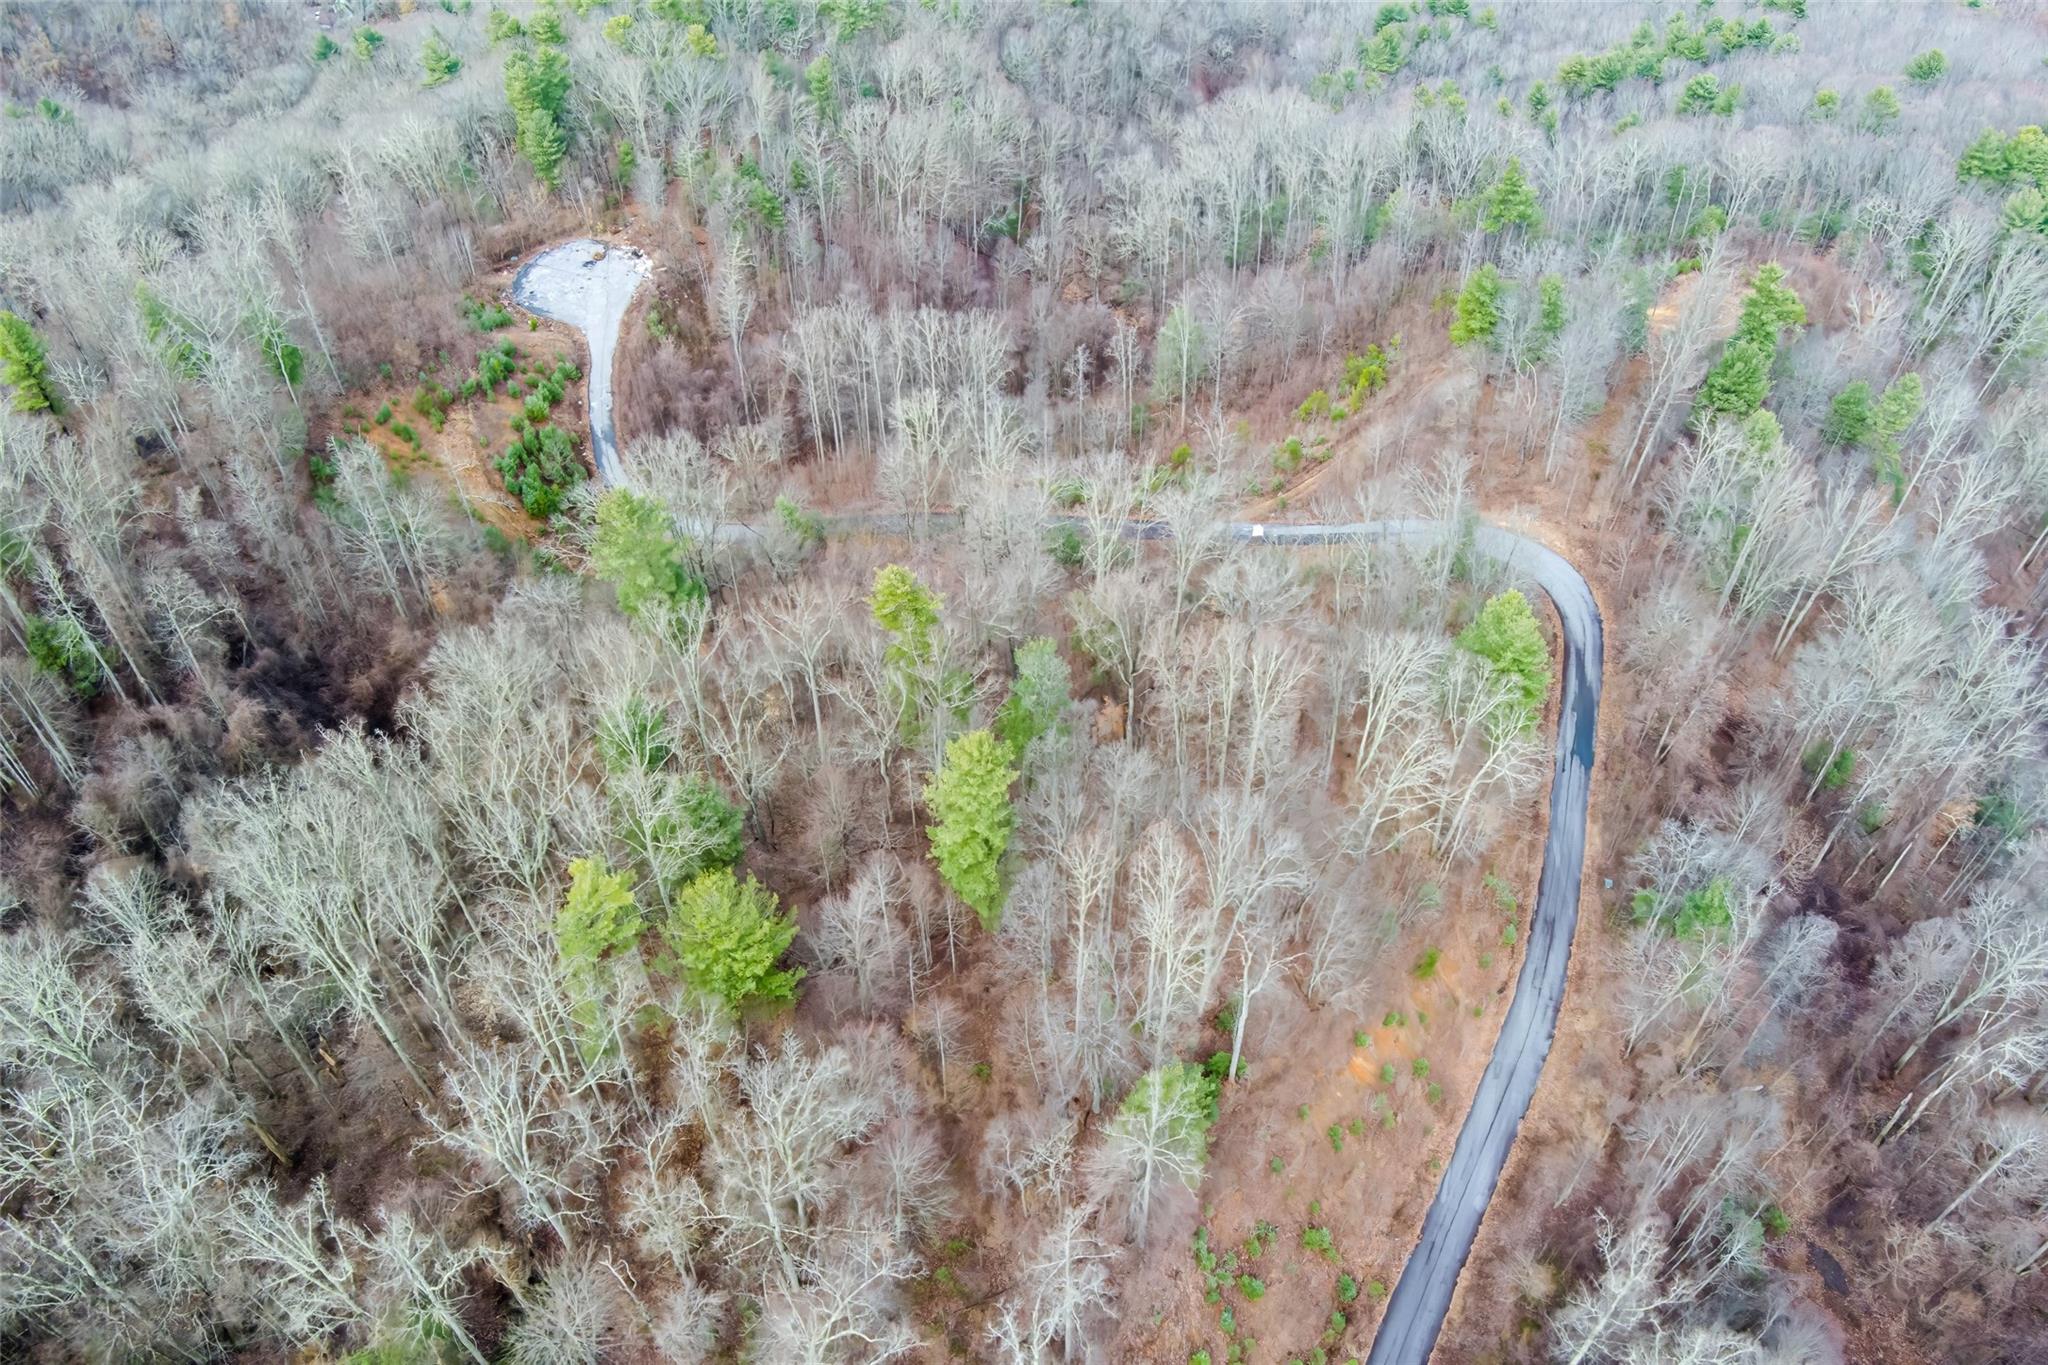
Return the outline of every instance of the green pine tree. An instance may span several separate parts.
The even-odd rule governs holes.
[[[595,729],[595,740],[600,760],[608,773],[656,772],[674,755],[675,745],[665,717],[659,707],[638,695],[630,695],[625,701],[599,713]]]
[[[571,886],[554,923],[558,949],[563,962],[585,968],[616,952],[623,952],[638,944],[644,925],[627,877],[611,872],[601,861],[583,857],[570,863]]]
[[[444,83],[458,73],[461,67],[461,60],[438,33],[432,33],[422,45],[420,56],[422,66],[426,74],[424,85],[431,88]]]
[[[705,587],[685,566],[671,515],[661,500],[619,488],[606,493],[598,503],[591,554],[593,571],[616,586],[620,609],[637,619],[652,609],[658,619],[668,617],[688,602],[703,600]]]
[[[1806,307],[1796,293],[1784,284],[1785,269],[1774,262],[1759,267],[1743,304],[1736,332],[1707,376],[1697,401],[1696,411],[1720,413],[1744,419],[1757,410],[1769,395],[1771,370],[1775,360],[1781,331],[1806,322]]]
[[[777,965],[797,933],[796,919],[781,914],[777,897],[750,875],[743,884],[729,868],[702,873],[683,888],[672,905],[666,936],[681,972],[688,984],[736,1009],[751,1003],[779,1003],[791,1000],[804,973],[802,968],[782,969]]]
[[[1539,318],[1536,333],[1541,347],[1545,349],[1562,334],[1567,320],[1565,295],[1563,281],[1558,275],[1543,275],[1538,281],[1539,299]]]
[[[1709,73],[1703,73],[1690,79],[1682,89],[1677,105],[1677,113],[1683,116],[1711,113],[1721,96],[1721,88],[1717,77]]]
[[[1870,385],[1860,379],[1845,387],[1832,401],[1828,417],[1823,425],[1822,438],[1826,443],[1842,446],[1856,446],[1862,444],[1870,432],[1873,418],[1873,398]]]
[[[1520,714],[1521,729],[1535,725],[1550,684],[1551,670],[1550,655],[1533,612],[1520,590],[1510,590],[1489,598],[1474,621],[1457,637],[1457,645],[1486,661],[1494,675],[1511,683]]]
[[[932,633],[938,623],[944,600],[924,585],[907,569],[899,565],[887,565],[877,570],[869,602],[872,618],[895,638],[890,649],[906,661],[922,663],[928,661],[932,648]]]
[[[20,412],[46,411],[60,415],[64,409],[61,397],[48,375],[45,345],[27,322],[12,312],[0,311],[0,380],[14,389],[13,408]]]
[[[1759,268],[1743,305],[1737,329],[1737,336],[1776,346],[1783,328],[1805,324],[1807,314],[1803,303],[1794,291],[1784,285],[1785,270],[1777,263],[1767,263]]]
[[[558,189],[560,181],[560,164],[566,153],[566,142],[556,116],[543,108],[518,112],[515,120],[516,142],[522,154],[529,162],[538,180],[549,190]]]
[[[2014,232],[2030,232],[2048,237],[2048,193],[2031,185],[2012,192],[2004,202],[2001,212],[2001,224],[2006,230]]]
[[[1925,85],[1939,81],[1948,71],[1949,61],[1941,49],[1931,49],[1914,57],[1905,68],[1905,73],[1914,83]]]
[[[1009,844],[1013,820],[1009,791],[1019,774],[1010,766],[1008,749],[988,730],[973,730],[949,742],[943,766],[925,787],[924,798],[935,820],[927,829],[933,859],[947,885],[976,912],[986,930],[993,932],[1000,924],[1004,895],[1001,865]]]
[[[814,107],[821,118],[831,120],[837,113],[834,71],[829,54],[821,53],[805,70],[805,83]]]
[[[488,43],[494,47],[502,42],[523,36],[524,28],[515,16],[500,8],[493,8],[486,17],[485,31]]]
[[[893,637],[884,654],[885,673],[899,712],[899,722],[906,740],[913,740],[920,731],[927,706],[935,700],[934,689],[948,687],[948,680],[936,675],[937,645],[934,635],[944,601],[901,565],[888,565],[878,569],[869,601],[872,618]]]
[[[25,645],[30,660],[38,669],[62,680],[82,699],[96,695],[107,674],[102,656],[81,625],[69,617],[45,617],[29,613],[26,617]]]
[[[1774,358],[1774,348],[1768,343],[1737,337],[1729,342],[1704,382],[1698,402],[1702,410],[1746,418],[1761,406],[1770,389],[1769,371]]]
[[[1454,318],[1449,335],[1453,344],[1461,346],[1491,339],[1500,319],[1500,304],[1503,282],[1496,268],[1489,263],[1479,267],[1456,297],[1454,308]]]
[[[504,79],[507,100],[514,112],[517,144],[543,184],[552,190],[559,184],[559,167],[567,146],[562,122],[570,80],[566,59],[559,48],[543,42],[529,51],[515,51],[506,61]],[[538,33],[538,16],[529,29]]]
[[[1541,214],[1534,188],[1525,177],[1519,159],[1511,158],[1499,179],[1486,194],[1482,210],[1482,224],[1488,233],[1499,232],[1509,226],[1520,226],[1533,232],[1540,226]]]
[[[1041,636],[1020,646],[1016,655],[1017,674],[1008,697],[996,716],[994,728],[1012,755],[1012,761],[1021,761],[1030,743],[1054,729],[1069,702],[1069,673],[1055,641]]]
[[[699,774],[662,771],[637,780],[631,778],[607,784],[619,840],[640,859],[665,897],[705,872],[731,866],[741,856],[744,813],[711,780]]]
[[[1891,383],[1874,404],[1864,442],[1870,450],[1874,477],[1890,486],[1895,501],[1902,500],[1907,489],[1902,461],[1901,439],[1917,418],[1924,404],[1924,387],[1918,374],[1909,372]]]

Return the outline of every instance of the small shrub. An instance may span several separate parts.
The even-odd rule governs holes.
[[[1082,564],[1085,554],[1084,542],[1079,531],[1074,526],[1062,524],[1051,528],[1047,534],[1047,551],[1055,562],[1066,568],[1077,568]]]
[[[1411,970],[1411,974],[1418,980],[1428,980],[1434,978],[1440,958],[1440,950],[1432,947],[1426,950],[1419,958]]]
[[[1237,1282],[1240,1291],[1248,1301],[1256,1302],[1263,1298],[1266,1291],[1264,1283],[1258,1278],[1247,1273],[1239,1276]]]
[[[485,303],[465,296],[463,311],[470,322],[478,331],[487,332],[498,330],[510,325],[514,317],[507,309],[495,303]]]
[[[1355,1048],[1364,1048],[1370,1046],[1371,1040],[1369,1035],[1363,1030],[1355,1030],[1352,1037],[1352,1043]]]
[[[1950,63],[1941,49],[1931,49],[1914,57],[1905,68],[1905,74],[1917,84],[1930,84],[1941,79],[1947,72]]]
[[[444,428],[447,410],[455,397],[451,392],[437,383],[425,382],[416,388],[411,405],[414,412],[428,421],[438,433]]]
[[[386,425],[392,420],[393,410],[388,402],[380,406],[373,419],[377,425]]]
[[[1395,1065],[1391,1062],[1385,1062],[1380,1069],[1380,1079],[1382,1083],[1390,1085],[1394,1083],[1397,1077],[1397,1071]]]
[[[1443,1098],[1443,1092],[1440,1084],[1430,1081],[1426,1091],[1427,1102],[1433,1105],[1440,1104]]]
[[[1300,1243],[1303,1248],[1327,1259],[1334,1260],[1336,1255],[1331,1235],[1327,1229],[1320,1227],[1307,1227],[1301,1233]]]
[[[778,496],[774,505],[775,512],[785,529],[806,549],[812,549],[822,544],[825,537],[824,521],[820,515],[806,510],[786,496]]]
[[[423,45],[420,54],[422,66],[426,73],[425,86],[432,87],[440,85],[455,75],[461,67],[461,61],[438,34],[432,34]]]
[[[1271,1173],[1277,1176],[1283,1173],[1284,1169],[1284,1163],[1282,1158],[1275,1156],[1270,1159],[1269,1164],[1269,1169]]]
[[[1848,747],[1833,748],[1824,740],[1808,748],[1802,755],[1801,765],[1809,775],[1818,776],[1821,790],[1837,791],[1846,784],[1854,773],[1856,758],[1854,751]]]
[[[1334,1152],[1341,1153],[1343,1149],[1344,1130],[1339,1124],[1331,1123],[1326,1130],[1326,1136]]]
[[[96,695],[106,675],[101,656],[91,638],[75,620],[64,616],[51,617],[29,614],[26,619],[25,645],[28,656],[37,669],[62,681],[80,698],[88,699]]]
[[[1348,1304],[1356,1300],[1359,1292],[1358,1282],[1349,1273],[1340,1273],[1337,1280],[1336,1290],[1339,1301]]]
[[[575,454],[573,441],[568,434],[556,426],[529,426],[495,463],[508,492],[519,498],[528,514],[544,520],[560,511],[567,492],[587,476]]]
[[[1790,1230],[1791,1220],[1781,1206],[1776,1203],[1771,1203],[1759,1210],[1758,1216],[1767,1237],[1773,1238],[1781,1236]]]
[[[1411,1064],[1411,1074],[1418,1079],[1422,1079],[1428,1076],[1430,1069],[1430,1065],[1427,1059],[1422,1057],[1416,1057]]]
[[[477,392],[493,393],[499,385],[507,383],[517,371],[519,352],[509,339],[501,339],[479,355],[476,379]]]

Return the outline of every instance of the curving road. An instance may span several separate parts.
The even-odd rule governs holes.
[[[1474,549],[1519,571],[1547,593],[1557,611],[1563,636],[1562,691],[1544,858],[1514,996],[1418,1238],[1390,1298],[1374,1339],[1367,1365],[1421,1365],[1429,1359],[1523,1116],[1533,1097],[1560,1014],[1578,912],[1603,653],[1602,621],[1584,577],[1560,555],[1534,540],[1484,524],[1474,531]],[[592,445],[600,480],[615,485],[626,482],[612,435],[610,379],[618,332],[633,293],[648,271],[643,257],[581,239],[548,249],[521,268],[512,295],[521,306],[582,329],[590,346]],[[1282,546],[1304,546],[1356,540],[1426,540],[1443,534],[1440,523],[1414,520],[1329,524],[1229,524],[1234,539]],[[1156,538],[1166,533],[1157,523],[1135,523],[1128,529],[1135,538]],[[834,518],[834,526],[875,525],[891,518]],[[748,533],[749,527],[725,527],[721,533]]]
[[[1450,1306],[1452,1295],[1546,1061],[1562,1004],[1579,903],[1602,664],[1602,623],[1591,591],[1574,566],[1549,548],[1499,528],[1482,526],[1476,532],[1476,549],[1522,570],[1553,600],[1563,633],[1562,686],[1545,852],[1514,996],[1412,1253],[1391,1295],[1368,1357],[1368,1365],[1421,1365],[1429,1359]],[[1375,527],[1357,525],[1327,529],[1349,538],[1376,534]],[[1424,535],[1409,522],[1398,533]],[[1304,528],[1309,540],[1326,528]]]

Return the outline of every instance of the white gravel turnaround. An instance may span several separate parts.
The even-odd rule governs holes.
[[[519,270],[512,287],[511,300],[530,312],[569,324],[584,332],[590,356],[587,368],[591,447],[600,482],[611,487],[625,482],[617,451],[612,412],[612,370],[617,341],[631,300],[650,273],[650,262],[639,251],[582,237],[544,250]]]
[[[1434,1349],[1459,1278],[1546,1060],[1561,1009],[1578,911],[1603,654],[1603,626],[1592,592],[1571,562],[1539,542],[1484,524],[1474,531],[1474,549],[1527,575],[1551,598],[1561,621],[1563,678],[1546,846],[1514,996],[1431,1205],[1374,1337],[1367,1365],[1424,1365]],[[590,413],[599,478],[607,487],[627,484],[612,436],[611,360],[629,302],[649,270],[640,254],[581,238],[543,252],[519,272],[512,294],[520,306],[583,329],[590,345]],[[1443,525],[1418,519],[1343,524],[1229,523],[1231,537],[1279,547],[1374,539],[1417,541],[1444,535]],[[889,530],[903,519],[875,514],[831,519],[830,529]],[[710,536],[729,540],[760,533],[757,527],[729,524],[707,529]],[[1133,521],[1124,532],[1134,539],[1164,538],[1164,525]]]

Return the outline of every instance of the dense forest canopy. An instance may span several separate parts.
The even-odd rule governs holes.
[[[1725,1364],[2036,1361],[2048,1331],[2048,929],[2041,548],[2048,539],[2048,17],[2020,3],[1052,3],[1048,0],[377,0],[52,3],[0,6],[0,1356],[36,1361],[1333,1362],[1367,1358],[1524,972],[1558,735],[1596,757],[1580,912],[1557,1039],[1439,1336],[1436,1360]],[[1564,555],[1590,585],[1605,632],[1597,749],[1558,702],[1570,629],[1494,527]],[[625,320],[586,332],[517,290],[520,266],[567,242],[569,279],[626,279]],[[1266,526],[1407,528],[1283,547]],[[593,460],[593,427],[617,437],[620,474]]]

